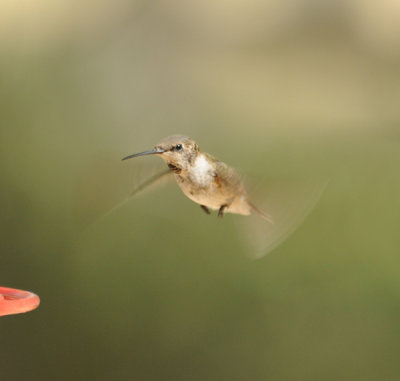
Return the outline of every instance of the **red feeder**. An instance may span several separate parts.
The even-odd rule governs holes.
[[[0,287],[0,316],[22,313],[30,311],[38,307],[40,303],[40,300],[38,296],[28,291],[2,287]]]

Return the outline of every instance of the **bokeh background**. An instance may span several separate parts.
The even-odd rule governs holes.
[[[1,115],[0,142],[0,285],[34,291],[41,296],[42,306],[29,314],[4,317],[0,320],[0,377],[1,381],[56,380],[394,380],[400,379],[400,8],[398,0],[311,0],[151,1],[1,0],[0,5],[0,93]],[[221,220],[206,215],[171,184],[130,201],[93,225],[94,217],[106,211],[131,184],[138,171],[156,158],[134,163],[120,163],[122,156],[153,147],[160,139],[175,132],[192,136],[202,149],[259,178],[331,178],[328,188],[304,224],[286,241],[262,260],[250,261],[242,250],[232,214]]]

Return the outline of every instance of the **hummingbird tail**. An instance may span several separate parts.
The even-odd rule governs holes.
[[[250,203],[248,203],[254,213],[249,217],[237,220],[243,233],[245,249],[249,256],[253,258],[260,258],[270,252],[281,243],[300,226],[320,198],[327,184],[327,180],[320,180],[308,181],[304,180],[303,182],[294,181],[290,181],[273,184],[265,188],[264,194],[264,200],[260,199],[260,204],[263,209],[268,209],[274,217],[273,224],[271,224],[272,218]]]
[[[272,224],[274,224],[275,223],[273,217],[270,215],[262,211],[256,207],[253,203],[249,202],[249,204],[252,210],[258,215],[265,220]]]

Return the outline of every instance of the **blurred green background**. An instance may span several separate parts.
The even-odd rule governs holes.
[[[43,304],[33,313],[0,318],[0,380],[398,380],[400,376],[400,172],[400,7],[398,1],[319,0],[146,1],[4,0],[0,1],[0,99],[1,109],[0,154],[1,183],[0,192],[0,285],[36,291]],[[244,255],[234,225],[235,216],[229,215],[222,220],[206,215],[172,184],[128,202],[93,226],[92,218],[109,208],[141,167],[154,158],[126,165],[119,160],[125,155],[151,148],[163,137],[179,132],[193,137],[202,148],[247,173],[267,179],[278,177],[330,177],[330,184],[308,219],[294,234],[267,257],[253,262]]]

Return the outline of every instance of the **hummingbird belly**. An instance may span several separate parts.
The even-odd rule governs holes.
[[[235,213],[245,215],[251,214],[251,208],[247,200],[247,196],[244,191],[234,192],[226,187],[216,184],[215,181],[211,181],[208,186],[203,186],[199,187],[195,185],[190,181],[181,178],[176,180],[178,180],[178,184],[186,196],[193,201],[201,205],[203,205],[213,210],[219,210],[222,206],[226,206],[225,212]]]

